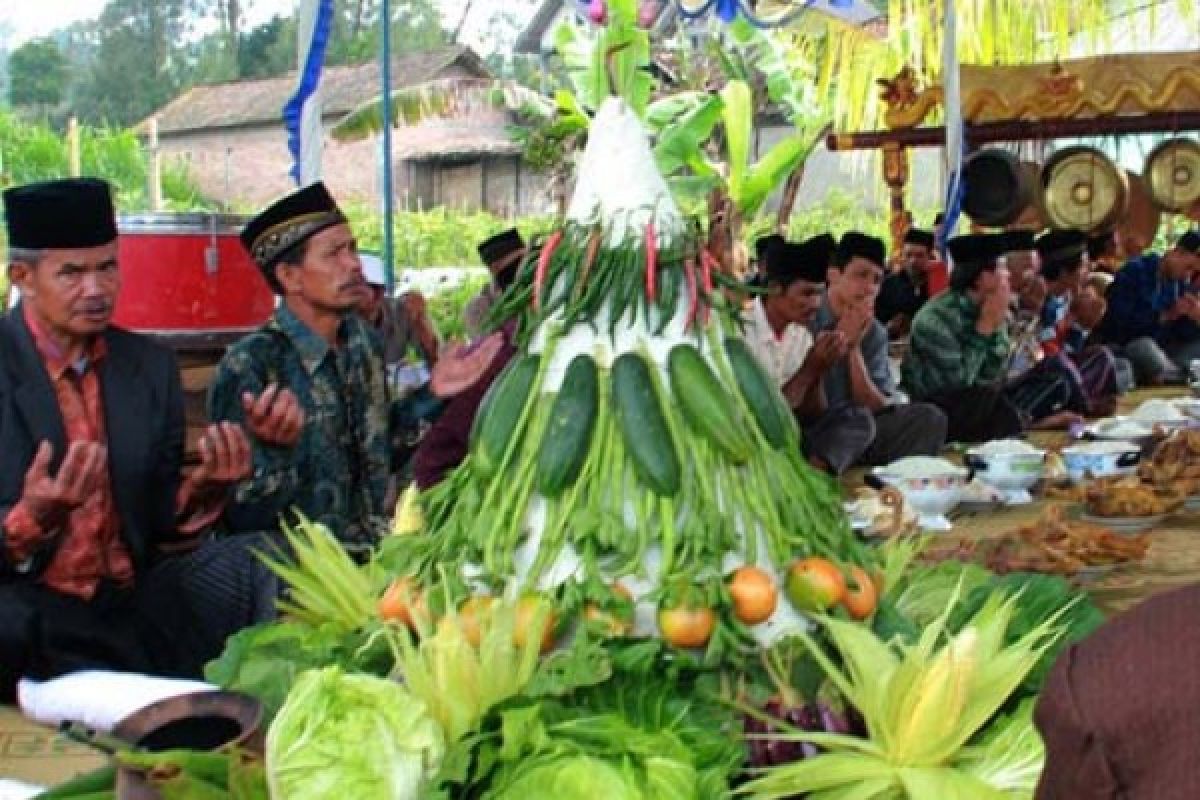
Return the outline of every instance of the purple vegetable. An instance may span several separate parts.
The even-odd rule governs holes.
[[[823,701],[818,701],[817,706],[820,719],[820,729],[830,733],[843,734],[851,734],[851,727],[846,715],[836,710]]]
[[[748,715],[744,720],[744,727],[748,740],[750,765],[756,767],[775,766],[814,757],[821,750],[812,743],[769,737],[773,733],[785,733],[785,725],[776,725]],[[763,712],[790,727],[808,731],[822,731],[819,709],[809,704],[787,706],[780,698],[774,698],[763,707]]]

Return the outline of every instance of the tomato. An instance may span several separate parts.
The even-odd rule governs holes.
[[[748,625],[755,625],[766,621],[774,612],[777,606],[778,592],[770,576],[764,571],[754,566],[746,565],[734,571],[729,582],[729,590],[733,603],[735,616],[742,622]]]
[[[584,610],[584,619],[596,630],[607,636],[618,637],[628,635],[632,629],[632,614],[627,612],[620,608],[605,610],[594,604],[589,603]],[[631,592],[622,584],[616,583],[611,588],[613,594],[625,601],[632,603],[633,599]]]
[[[851,578],[847,585],[845,594],[842,600],[843,605],[854,619],[863,620],[872,615],[876,609],[878,601],[878,591],[874,582],[866,571],[860,567],[854,565],[851,569]]]
[[[673,608],[660,608],[658,614],[658,625],[664,639],[674,646],[686,648],[698,648],[706,645],[715,628],[716,616],[710,608],[693,608],[685,606]]]
[[[386,621],[395,621],[412,628],[416,628],[419,622],[429,622],[428,609],[424,597],[412,579],[404,577],[392,581],[378,601],[377,608],[380,618]]]
[[[544,614],[545,624],[540,647],[540,652],[545,653],[553,647],[555,640],[556,615],[553,607],[549,601],[544,598],[534,595],[526,595],[519,599],[516,607],[514,629],[514,644],[519,648],[523,648],[528,640],[531,628],[540,614]]]
[[[482,620],[489,612],[494,600],[491,596],[483,595],[476,595],[467,599],[458,612],[459,623],[465,638],[473,647],[478,647],[482,638],[481,627]]]
[[[785,588],[789,600],[798,610],[814,612],[827,610],[841,601],[846,591],[845,579],[840,568],[828,560],[817,557],[811,557],[793,563],[787,574]]]

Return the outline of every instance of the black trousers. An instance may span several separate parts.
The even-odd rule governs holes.
[[[947,420],[946,442],[975,443],[1018,436],[1025,427],[1021,413],[1002,388],[991,386],[972,386],[938,394],[925,399],[945,412]]]
[[[20,677],[44,680],[82,669],[104,669],[147,673],[167,677],[201,679],[205,664],[220,655],[227,637],[245,627],[274,619],[278,582],[253,554],[264,549],[265,539],[254,534],[207,541],[190,553],[163,559],[140,575],[133,589],[102,584],[90,602],[60,593],[35,582],[21,580],[0,585],[0,700],[12,701]]]

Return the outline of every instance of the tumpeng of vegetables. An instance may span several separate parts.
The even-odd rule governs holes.
[[[746,564],[759,569],[778,592],[790,565],[814,557],[828,562],[851,582],[874,571],[870,554],[852,535],[836,483],[803,460],[797,423],[781,394],[741,338],[741,285],[719,272],[697,229],[682,218],[657,170],[641,122],[621,98],[608,98],[595,114],[567,222],[529,250],[511,287],[493,309],[493,325],[515,318],[519,352],[490,388],[474,421],[466,462],[418,501],[426,530],[388,539],[383,562],[417,591],[437,584],[443,569],[457,570],[475,593],[557,591],[568,581],[619,582],[632,592],[637,608],[637,633],[650,633],[672,611],[714,613],[734,628],[733,639],[769,641],[801,622],[793,606],[782,602],[766,613],[735,619],[726,576]],[[728,627],[703,621],[678,643],[702,647]]]

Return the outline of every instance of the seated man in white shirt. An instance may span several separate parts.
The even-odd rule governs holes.
[[[778,241],[766,250],[764,271],[768,293],[754,300],[746,312],[745,341],[780,387],[802,426],[804,450],[811,463],[838,475],[860,459],[872,441],[876,429],[870,413],[865,408],[849,406],[829,410],[822,380],[831,367],[846,357],[849,344],[841,330],[822,331],[814,338],[807,328],[819,310],[836,241],[826,233],[799,244]]]

